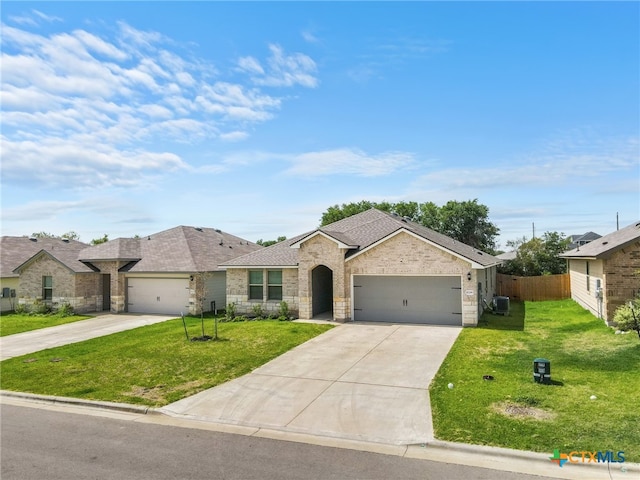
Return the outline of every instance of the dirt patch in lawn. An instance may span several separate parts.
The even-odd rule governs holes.
[[[492,409],[498,413],[509,417],[523,419],[528,418],[538,420],[550,420],[555,418],[555,414],[539,408],[510,402],[500,402],[492,405]]]

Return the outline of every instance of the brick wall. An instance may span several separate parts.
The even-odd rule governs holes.
[[[479,278],[476,271],[471,269],[471,264],[428,243],[405,232],[401,232],[378,246],[357,256],[346,263],[346,275],[349,279],[353,275],[435,275],[462,276],[462,294],[463,325],[477,325],[479,309],[477,295],[477,282],[484,280],[484,271]],[[466,278],[469,272],[473,273],[470,281]],[[474,295],[465,295],[469,291],[473,291]]]
[[[347,250],[339,248],[336,242],[320,235],[316,236],[301,244],[298,255],[299,309],[301,318],[312,318],[312,270],[321,264],[332,270],[333,282],[333,319],[340,321],[346,321],[350,316],[349,285],[345,278],[344,257]]]
[[[606,316],[606,320],[612,322],[615,311],[618,307],[632,299],[640,293],[640,240],[634,243],[613,253],[612,256],[604,261],[604,283],[603,287],[606,295],[604,300]]]
[[[70,304],[76,312],[83,313],[96,311],[98,303],[98,297],[100,276],[96,273],[75,274],[58,262],[46,255],[38,257],[23,270],[20,275],[18,289],[18,303],[24,305],[31,306],[34,302],[43,300],[43,276],[51,276],[53,283],[51,304],[55,306],[64,303]]]

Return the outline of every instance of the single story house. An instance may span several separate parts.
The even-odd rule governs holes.
[[[115,239],[93,247],[79,242],[67,242],[67,248],[42,249],[33,255],[16,248],[11,252],[18,257],[29,256],[12,271],[17,276],[16,295],[19,303],[26,304],[43,301],[53,304],[69,303],[77,312],[105,311],[138,313],[191,314],[223,308],[226,302],[226,273],[218,265],[235,257],[264,248],[256,244],[216,229],[181,226],[144,237]],[[64,245],[64,240],[42,239],[60,242]],[[2,257],[6,254],[3,244]]]
[[[251,313],[254,305],[259,304],[267,312],[277,311],[281,301],[286,301],[290,310],[301,318],[328,317],[340,321],[398,322],[455,325],[476,325],[483,310],[483,300],[492,298],[495,291],[497,258],[403,218],[374,209],[364,212],[224,263],[222,267],[227,269],[227,303],[235,303],[237,313]]]
[[[47,302],[59,301],[77,302],[80,310],[87,308],[91,309],[95,302],[93,297],[98,281],[95,270],[78,259],[79,253],[90,245],[78,241],[55,238],[46,238],[3,236],[0,240],[0,286],[1,290],[0,307],[2,312],[14,310],[19,303],[26,303],[28,298],[32,304],[36,299]],[[53,286],[55,277],[55,291]]]
[[[608,323],[612,322],[613,316],[616,309],[640,293],[640,222],[636,222],[631,225],[599,238],[565,253],[559,256],[567,259],[571,285],[571,297],[583,307]]]

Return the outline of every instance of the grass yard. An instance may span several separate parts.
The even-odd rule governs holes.
[[[90,318],[90,316],[73,315],[69,316],[51,315],[29,315],[10,313],[0,315],[0,336],[5,336],[64,324],[84,320]]]
[[[330,329],[331,325],[269,321],[258,321],[235,323],[219,323],[217,341],[197,342],[187,341],[181,318],[161,323],[6,360],[0,363],[2,375],[2,389],[7,390],[154,406],[162,406],[245,374],[296,346]],[[190,338],[201,335],[200,318],[186,317]],[[211,319],[207,319],[206,333],[211,334],[213,328]]]
[[[561,301],[512,303],[510,317],[484,315],[480,327],[463,330],[430,387],[435,434],[438,439],[456,442],[489,445],[540,452],[553,452],[556,448],[565,453],[572,451],[624,451],[626,461],[640,463],[640,341],[635,333],[617,335],[601,321],[571,300]],[[533,383],[533,359],[538,357],[550,360],[552,385]],[[494,380],[483,380],[484,375],[492,375]],[[455,384],[453,389],[448,388],[449,383]]]

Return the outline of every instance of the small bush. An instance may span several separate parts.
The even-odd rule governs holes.
[[[231,303],[227,305],[225,312],[225,320],[229,322],[233,321],[236,316],[236,305],[235,303]]]
[[[21,315],[28,315],[29,313],[29,309],[27,305],[25,304],[18,304],[15,308],[15,313]]]
[[[284,317],[289,318],[289,310],[288,303],[285,301],[281,301],[279,305],[279,312],[278,318]]]
[[[70,304],[65,302],[61,305],[60,305],[56,311],[56,315],[62,317],[66,317],[71,316],[75,313],[73,308]]]
[[[261,304],[256,304],[252,306],[252,310],[254,315],[256,318],[256,320],[260,320],[264,318],[264,312],[263,308]]]
[[[51,305],[40,300],[36,300],[33,304],[31,308],[32,308],[31,314],[36,315],[47,315],[51,313],[52,311]]]
[[[617,329],[624,331],[628,331],[633,330],[637,332],[640,337],[640,298],[637,298],[617,308],[614,314],[613,320],[616,324]]]

